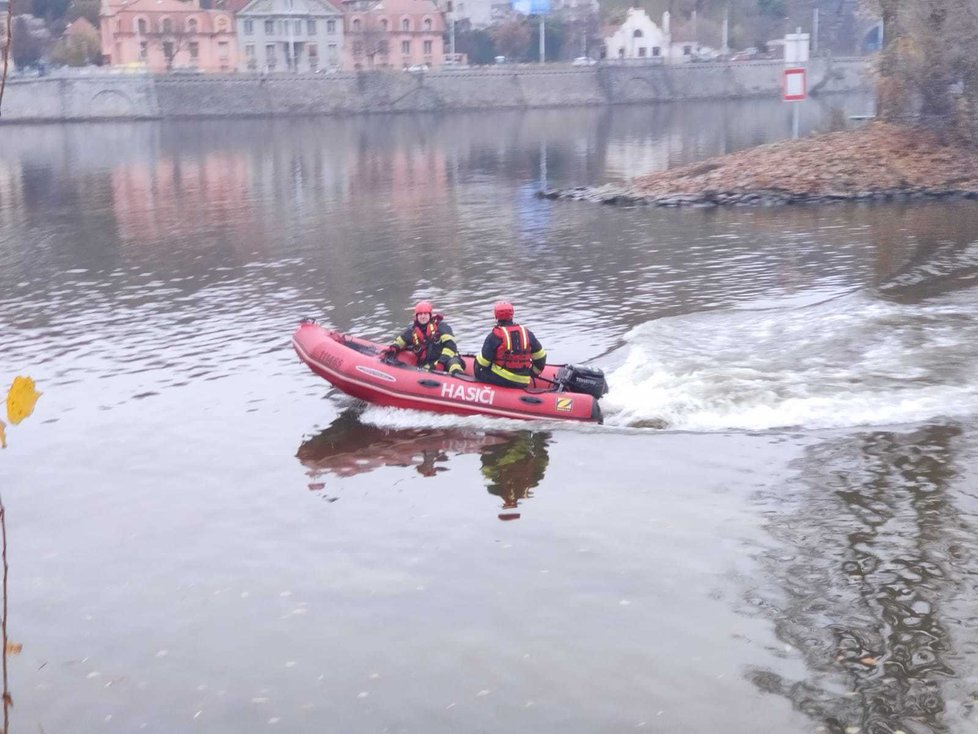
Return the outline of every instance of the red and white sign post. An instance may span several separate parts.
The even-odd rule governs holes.
[[[789,102],[801,102],[807,98],[807,71],[806,67],[809,57],[809,34],[801,33],[800,27],[795,34],[786,34],[784,47],[785,57],[785,68],[783,74],[783,100]],[[793,108],[793,137],[797,138],[799,134],[799,107],[796,103]]]
[[[783,97],[784,101],[805,101],[807,94],[806,68],[788,68],[784,70]]]

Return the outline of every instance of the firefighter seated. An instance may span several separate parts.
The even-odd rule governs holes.
[[[384,351],[385,356],[394,357],[400,351],[409,349],[414,353],[419,368],[430,370],[439,367],[450,374],[460,373],[463,369],[463,364],[459,356],[452,330],[440,314],[433,314],[432,304],[428,301],[419,301],[414,308],[414,322],[396,337],[393,344]]]
[[[499,301],[494,306],[494,316],[497,322],[485,340],[480,354],[476,355],[475,375],[480,381],[507,387],[529,387],[533,376],[541,373],[546,364],[546,353],[539,341],[529,329],[513,322],[514,310],[512,304],[506,301]]]

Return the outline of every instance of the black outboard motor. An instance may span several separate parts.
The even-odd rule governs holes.
[[[558,392],[565,391],[584,393],[589,394],[598,400],[608,392],[608,386],[602,370],[594,368],[572,365],[565,365],[559,369],[556,375],[555,382],[558,386]]]

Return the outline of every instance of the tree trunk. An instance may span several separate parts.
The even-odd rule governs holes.
[[[877,116],[889,122],[898,118],[904,113],[905,95],[905,86],[898,73],[901,30],[898,16],[900,0],[879,0],[883,26],[883,43],[879,66],[880,79],[877,94]]]

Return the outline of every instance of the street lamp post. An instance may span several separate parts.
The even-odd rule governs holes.
[[[289,9],[289,15],[287,23],[289,34],[289,46],[288,59],[290,70],[296,73],[297,69],[297,66],[295,58],[295,46],[293,34],[293,21],[294,0],[289,0],[288,11]]]

